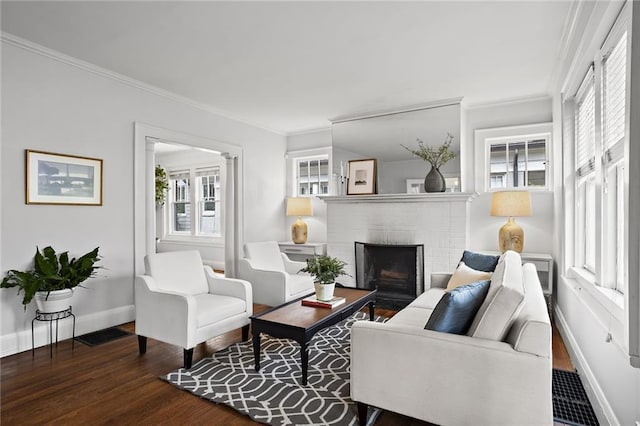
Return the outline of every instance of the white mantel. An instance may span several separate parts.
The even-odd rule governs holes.
[[[355,255],[354,242],[385,244],[424,244],[425,286],[429,286],[431,272],[450,272],[454,270],[469,242],[469,232],[470,206],[477,193],[444,193],[352,195],[346,196],[326,196],[320,197],[327,205],[327,253],[347,262],[347,271],[352,277],[342,277],[339,282],[351,286],[355,286]]]
[[[439,193],[384,194],[362,195],[332,196],[323,196],[317,197],[328,203],[363,203],[361,202],[391,203],[436,202],[469,201],[473,200],[479,194],[475,192],[471,193],[449,192],[441,192]]]

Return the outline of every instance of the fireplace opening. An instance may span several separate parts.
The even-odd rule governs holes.
[[[424,245],[402,245],[374,244],[355,242],[356,278],[356,287],[370,290],[377,289],[376,306],[389,309],[402,309],[424,291]]]

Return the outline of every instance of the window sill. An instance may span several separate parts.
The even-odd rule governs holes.
[[[158,243],[162,244],[162,243],[182,245],[198,246],[217,247],[224,247],[224,237],[214,237],[192,236],[166,236],[168,237],[158,240]]]
[[[624,306],[624,295],[612,289],[602,287],[595,282],[595,276],[591,273],[581,268],[574,267],[569,269],[569,276],[577,281],[606,311],[610,313],[618,320],[624,323],[625,319]]]

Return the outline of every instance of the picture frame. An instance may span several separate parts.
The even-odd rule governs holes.
[[[32,150],[26,150],[26,159],[25,200],[26,204],[73,205],[101,206],[103,201],[102,194],[103,159],[93,158]]]
[[[377,163],[375,159],[363,159],[361,160],[350,160],[348,166],[348,176],[347,195],[368,195],[377,193]]]
[[[424,184],[424,179],[421,179],[417,178],[415,179],[406,179],[406,193],[410,194],[421,193],[425,193]]]

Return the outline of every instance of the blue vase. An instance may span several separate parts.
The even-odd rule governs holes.
[[[427,193],[438,192],[444,192],[446,188],[446,183],[444,177],[440,172],[438,168],[432,166],[430,172],[426,175],[424,183],[425,190]]]

